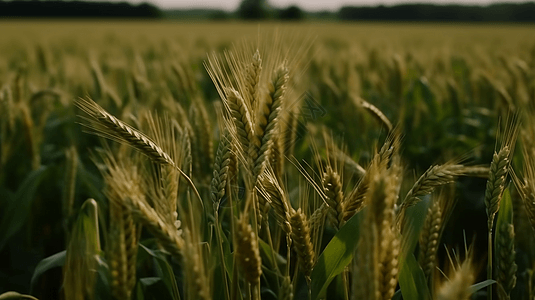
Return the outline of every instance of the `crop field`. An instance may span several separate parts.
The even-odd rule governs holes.
[[[535,26],[411,23],[226,23],[43,21],[0,21],[0,299],[173,299],[342,299],[443,299],[535,299]]]

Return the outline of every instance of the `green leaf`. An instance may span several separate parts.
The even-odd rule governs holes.
[[[220,225],[215,227],[219,230],[222,241],[222,245],[224,258],[224,265],[229,276],[232,277],[233,267],[233,255],[231,251],[230,244],[230,243],[227,236],[225,235],[223,230],[221,226]]]
[[[505,224],[512,224],[513,220],[512,200],[511,199],[509,188],[508,188],[504,190],[504,192],[502,198],[500,202],[500,207],[498,213],[497,221],[496,226],[496,234],[495,243],[498,239],[499,231],[501,231],[497,229],[499,228]],[[495,247],[496,249],[496,244]]]
[[[170,294],[174,300],[179,300],[180,296],[178,288],[173,270],[163,255],[146,247],[140,243],[139,245],[141,250],[147,254],[154,258],[157,264],[157,272],[159,276],[165,284]]]
[[[32,276],[30,293],[31,293],[36,283],[36,280],[44,273],[53,268],[63,266],[65,262],[66,252],[66,250],[60,252],[46,258],[40,261],[36,267]]]
[[[311,274],[311,287],[312,299],[318,299],[324,294],[328,286],[333,279],[344,270],[345,267],[350,263],[357,244],[359,235],[358,228],[359,223],[358,214],[350,219],[337,233],[329,243],[320,256]]]
[[[141,285],[146,287],[149,286],[156,284],[156,283],[161,281],[162,280],[158,277],[148,277],[144,278],[141,278],[139,281],[139,282]]]
[[[278,253],[274,252],[270,245],[261,239],[259,239],[259,246],[262,259],[262,261],[269,263],[269,267],[271,268],[275,268],[275,264],[276,262],[279,269],[284,269],[286,266],[286,258],[285,258]]]
[[[95,255],[95,259],[98,265],[97,270],[95,288],[95,300],[108,300],[110,297],[109,271],[109,268],[104,258],[105,254],[101,251],[99,255]]]
[[[417,204],[406,209],[405,214],[405,225],[403,229],[403,240],[408,246],[406,250],[404,249],[407,253],[413,253],[417,243],[418,243],[419,239],[420,232],[424,224],[428,209],[431,202],[429,194],[426,196],[422,197],[422,201],[418,202]]]
[[[40,183],[47,168],[43,166],[38,169],[33,171],[27,176],[18,189],[13,198],[4,212],[1,218],[0,225],[0,232],[2,233],[0,236],[0,252],[8,241],[24,224],[30,212],[35,193]]]
[[[140,300],[167,300],[172,299],[172,297],[167,290],[166,286],[162,279],[158,277],[147,277],[139,279],[136,288],[134,296],[133,294],[133,299]]]
[[[145,300],[144,293],[141,283],[139,281],[135,289],[135,297],[133,297],[134,299],[139,300]]]
[[[493,247],[497,254],[500,249],[499,241],[504,240],[509,240],[510,238],[507,234],[507,227],[513,224],[513,215],[512,200],[510,194],[509,188],[505,188],[504,192],[500,201],[500,205],[496,222],[494,237],[494,243]],[[496,253],[493,258],[494,262],[497,267],[499,261]]]
[[[104,198],[102,191],[103,189],[102,179],[95,174],[91,172],[84,166],[82,161],[80,161],[77,172],[77,176],[78,180],[81,184],[81,185],[87,189],[88,194],[92,195],[95,199],[100,200]]]
[[[469,288],[471,294],[473,294],[480,290],[485,288],[490,285],[496,283],[496,281],[494,280],[489,279],[484,281],[483,281],[473,285]]]
[[[104,280],[107,287],[107,279],[105,278],[107,273],[107,266],[101,257],[101,253],[98,218],[98,203],[93,199],[88,199],[83,204],[76,220],[73,226],[72,231],[67,249],[64,268],[64,282],[63,287],[66,299],[72,299],[76,297],[75,295],[81,295],[92,299],[96,292],[101,292],[101,289],[96,289],[96,284],[97,280]]]
[[[24,295],[16,292],[10,291],[11,292],[7,292],[0,295],[0,300],[16,300],[25,299],[38,300],[38,299],[30,295]]]
[[[425,196],[422,201],[413,206],[408,208],[405,213],[405,225],[403,229],[403,236],[404,244],[400,256],[400,268],[399,283],[401,292],[398,297],[402,295],[404,299],[426,300],[431,299],[431,294],[428,288],[425,276],[414,255],[414,250],[418,241],[421,229],[424,223],[430,202],[430,196]]]
[[[428,288],[426,280],[425,275],[422,270],[415,258],[412,252],[405,256],[405,258],[400,261],[401,271],[399,277],[399,283],[401,291],[401,295],[403,295],[403,299],[420,300],[430,300],[431,298],[430,292]]]

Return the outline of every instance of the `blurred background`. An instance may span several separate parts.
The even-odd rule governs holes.
[[[25,17],[78,18],[141,18],[162,19],[229,20],[236,19],[259,20],[264,19],[277,20],[372,20],[393,21],[397,20],[416,21],[503,22],[535,22],[535,3],[511,0],[455,0],[449,1],[433,0],[366,0],[354,1],[340,0],[330,1],[280,0],[237,0],[219,1],[215,0],[191,1],[158,0],[148,1],[73,1],[41,0],[2,0],[0,4],[0,17],[7,18]]]

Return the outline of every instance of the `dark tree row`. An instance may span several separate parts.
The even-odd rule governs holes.
[[[49,1],[39,1],[33,0],[31,1],[0,1],[0,17],[12,17],[61,18],[157,18],[162,15],[160,10],[156,7],[152,5],[144,3],[139,5],[133,5],[126,2],[115,3],[105,2],[66,1],[59,1],[55,0]]]
[[[293,20],[299,20],[307,17],[325,19],[337,19],[349,21],[420,21],[483,22],[535,22],[535,2],[515,4],[495,4],[486,6],[445,5],[423,4],[405,4],[393,6],[359,7],[347,6],[342,8],[336,13],[327,12],[321,13],[306,13],[296,6],[292,6],[282,9],[277,9],[268,4],[268,0],[243,0],[235,14],[216,10],[166,11],[164,16],[162,11],[154,5],[146,4],[135,5],[125,2],[116,3],[104,2],[88,2],[79,0],[71,1],[49,0],[24,0],[4,1],[0,0],[0,17],[73,18],[156,18],[164,17],[177,18],[201,18],[220,19],[237,18],[249,20],[270,19]]]
[[[424,4],[409,4],[392,6],[362,7],[342,7],[338,14],[338,18],[344,20],[367,20],[390,21],[447,21],[470,22],[535,22],[535,1],[530,3],[510,4],[495,4],[487,6],[442,5]]]

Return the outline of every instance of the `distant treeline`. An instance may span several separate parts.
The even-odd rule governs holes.
[[[38,1],[34,0],[28,1],[22,1],[0,1],[0,17],[15,17],[50,18],[158,18],[162,16],[161,11],[155,6],[144,3],[136,6],[126,2],[115,3],[107,2],[64,1]]]
[[[535,22],[535,2],[529,3],[509,4],[495,4],[487,6],[444,5],[422,4],[411,4],[391,6],[363,7],[342,7],[338,13],[338,18],[342,20],[367,20],[390,21],[448,21],[471,22]]]
[[[535,2],[494,4],[487,6],[448,5],[426,4],[404,4],[392,6],[359,7],[345,6],[335,12],[330,11],[312,12],[303,11],[298,7],[293,5],[286,8],[278,9],[265,4],[265,0],[241,0],[245,5],[241,5],[236,12],[227,12],[219,10],[183,10],[165,11],[165,17],[180,19],[202,19],[237,19],[256,20],[267,19],[290,20],[323,20],[364,21],[406,21],[423,22],[427,21],[434,22],[535,22]]]
[[[156,6],[144,3],[139,5],[135,5],[125,2],[99,2],[47,0],[14,0],[10,1],[0,0],[0,17],[61,18],[156,18],[179,19],[210,19],[214,20],[235,19],[258,20],[262,19],[301,20],[305,19],[314,20],[372,21],[416,21],[457,22],[535,22],[535,2],[523,3],[507,3],[484,6],[419,4],[406,4],[391,6],[360,7],[346,6],[335,12],[328,11],[318,12],[307,12],[294,5],[284,8],[274,8],[265,0],[243,0],[239,8],[234,12],[210,9],[176,10],[161,10]]]

